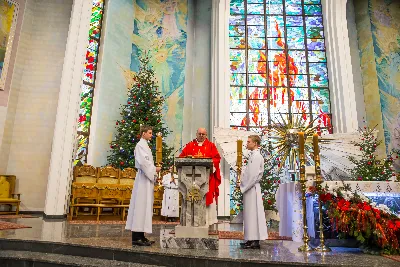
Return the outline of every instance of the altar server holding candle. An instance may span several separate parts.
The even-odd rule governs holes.
[[[129,207],[126,225],[126,229],[131,230],[132,232],[132,245],[141,246],[150,246],[153,242],[147,239],[144,235],[144,233],[152,233],[152,223],[154,194],[154,184],[157,180],[157,173],[161,171],[161,167],[156,167],[154,164],[152,153],[147,141],[152,139],[152,127],[148,126],[142,126],[140,130],[141,139],[137,144],[134,151],[135,159],[135,166],[138,171],[136,176]]]

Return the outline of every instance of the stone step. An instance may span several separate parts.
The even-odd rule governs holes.
[[[91,267],[156,267],[156,265],[151,265],[136,263],[127,262],[112,260],[93,258],[76,256],[57,254],[37,252],[25,251],[8,250],[4,251],[0,251],[0,266],[5,267],[33,267],[68,266]]]

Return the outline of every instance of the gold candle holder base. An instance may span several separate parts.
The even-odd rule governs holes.
[[[299,181],[301,185],[302,199],[303,219],[303,242],[304,244],[298,248],[298,251],[301,252],[310,252],[314,250],[309,244],[310,239],[308,235],[308,231],[306,213],[307,215],[306,206],[306,183],[307,181],[303,178],[305,177],[300,177],[304,179],[302,179]]]
[[[158,175],[157,182],[158,182],[158,186],[162,186],[161,179],[161,171],[156,175]],[[156,163],[156,167],[162,167],[162,164],[160,163]]]
[[[323,225],[323,217],[322,204],[320,198],[320,196],[322,192],[321,183],[322,185],[322,180],[318,180],[316,181],[318,194],[319,198],[318,200],[319,212],[319,219],[320,227],[319,225],[320,235],[320,245],[314,249],[316,250],[314,251],[323,252],[331,252],[331,249],[327,246],[325,245],[325,241],[323,231],[324,230]]]

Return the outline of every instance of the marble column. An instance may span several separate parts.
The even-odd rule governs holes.
[[[82,82],[84,62],[87,44],[89,27],[91,17],[92,1],[74,0],[69,29],[61,81],[56,118],[50,163],[45,205],[44,212],[46,216],[53,217],[62,217],[66,214],[67,204],[69,197],[69,190],[72,173],[72,164],[73,152],[76,141],[76,130],[79,107],[81,86]]]

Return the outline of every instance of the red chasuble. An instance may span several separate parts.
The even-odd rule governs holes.
[[[207,139],[203,142],[202,146],[199,145],[196,139],[188,143],[184,148],[181,153],[179,157],[188,157],[188,156],[212,158],[214,166],[216,170],[213,174],[211,169],[210,171],[211,173],[209,179],[209,190],[206,196],[206,204],[207,206],[213,203],[214,198],[216,203],[219,195],[219,191],[218,187],[221,183],[220,167],[219,166],[221,158],[215,144],[211,142]]]

